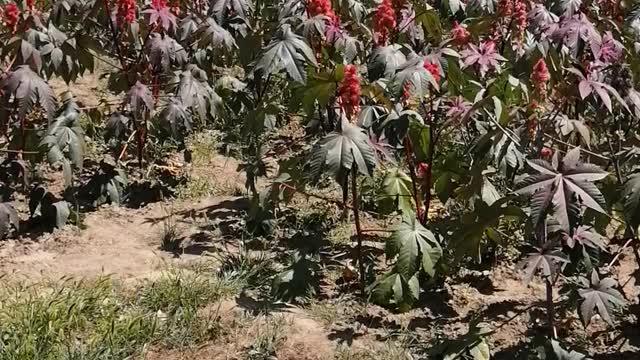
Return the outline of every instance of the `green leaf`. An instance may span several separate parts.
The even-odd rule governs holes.
[[[434,234],[423,226],[413,217],[409,220],[405,220],[395,228],[393,235],[386,241],[386,254],[388,259],[391,260],[397,256],[396,267],[397,271],[405,278],[411,278],[421,269],[431,276],[434,276],[435,272],[434,266],[442,255],[442,250]]]
[[[304,83],[306,82],[306,64],[317,66],[316,60],[312,50],[302,37],[295,34],[291,29],[290,25],[284,24],[281,28],[278,34],[264,50],[258,61],[255,69],[260,70],[266,75],[274,74],[284,70],[294,81]]]
[[[71,165],[77,169],[82,169],[86,147],[84,139],[85,135],[79,120],[79,110],[77,105],[70,94],[68,95],[59,114],[50,125],[40,145],[47,150],[47,157],[50,164],[54,166],[58,165],[62,165],[65,176],[65,182],[67,186],[71,186]]]
[[[311,179],[317,179],[324,171],[341,183],[354,165],[360,173],[366,176],[371,176],[376,164],[376,160],[374,151],[370,144],[369,139],[367,135],[362,128],[343,120],[341,130],[336,132],[332,132],[316,144],[312,151],[310,163],[311,169]]]
[[[394,168],[387,171],[383,180],[383,190],[384,192],[383,197],[392,199],[397,205],[397,209],[401,211],[402,214],[408,216],[414,213],[415,209],[415,203],[412,188],[412,182],[410,177],[399,168]]]

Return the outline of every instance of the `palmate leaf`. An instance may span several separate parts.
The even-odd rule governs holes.
[[[368,69],[369,79],[372,81],[376,80],[382,77],[386,77],[391,78],[399,67],[406,62],[406,58],[403,52],[401,51],[402,47],[397,44],[376,48],[373,52],[367,65]]]
[[[187,62],[187,54],[183,47],[174,39],[164,34],[152,33],[146,45],[145,50],[149,58],[150,63],[157,69],[163,71],[168,71],[172,63],[183,64]]]
[[[67,97],[59,114],[49,126],[46,134],[42,140],[40,145],[46,149],[48,161],[52,165],[62,165],[64,174],[65,182],[67,186],[72,185],[72,166],[77,169],[82,169],[85,151],[84,131],[79,120],[80,110],[70,94]]]
[[[17,232],[19,229],[19,223],[20,223],[17,211],[15,209],[11,203],[0,203],[0,239],[4,239],[10,232],[13,227]]]
[[[409,60],[399,67],[397,72],[392,81],[392,86],[393,92],[400,97],[406,88],[412,96],[420,97],[428,95],[430,90],[430,86],[437,90],[439,86],[431,73],[424,68],[424,59],[417,57],[416,58]]]
[[[231,33],[222,27],[212,18],[207,18],[207,20],[201,24],[195,35],[199,41],[199,46],[204,48],[210,46],[214,48],[223,48],[229,50],[233,49],[236,45],[236,43]]]
[[[410,309],[413,303],[418,300],[420,287],[418,277],[414,276],[408,279],[404,278],[400,273],[393,271],[383,277],[375,283],[371,291],[373,301],[381,305],[390,306],[394,306],[401,311],[406,311]]]
[[[190,109],[202,119],[206,118],[208,114],[212,116],[216,116],[222,101],[221,99],[208,82],[208,78],[205,72],[195,65],[189,65],[186,70],[181,72],[179,86],[177,92],[184,107]]]
[[[628,178],[624,185],[624,189],[622,194],[622,198],[624,209],[624,214],[627,224],[632,227],[634,232],[640,225],[640,173],[635,173]]]
[[[168,6],[160,7],[152,6],[142,12],[147,18],[149,24],[158,24],[166,31],[177,28],[176,17]]]
[[[605,244],[606,237],[599,234],[593,227],[589,226],[581,225],[574,231],[573,236],[566,235],[565,240],[567,244],[570,248],[574,248],[576,243],[585,246],[597,249],[605,250],[606,245]]]
[[[547,212],[552,209],[560,225],[561,229],[568,233],[580,210],[578,204],[605,214],[606,203],[602,194],[593,182],[604,179],[609,174],[595,165],[581,163],[579,159],[580,153],[580,148],[575,148],[568,152],[562,161],[554,160],[555,167],[543,160],[529,160],[528,165],[540,173],[528,177],[519,183],[518,194],[532,195],[530,219],[536,224],[543,220]]]
[[[284,70],[295,81],[304,83],[306,80],[306,66],[309,64],[317,66],[316,58],[312,50],[302,37],[295,34],[291,29],[290,25],[284,23],[281,27],[277,35],[263,51],[258,61],[255,69],[261,71],[266,75],[274,74]]]
[[[23,117],[33,110],[36,103],[40,105],[48,114],[52,115],[56,108],[56,99],[53,91],[44,79],[37,74],[27,65],[20,65],[15,70],[11,71],[5,79],[0,83],[0,87],[5,91],[13,94],[18,102],[19,117]]]
[[[192,121],[191,116],[182,103],[181,98],[172,98],[160,113],[158,117],[159,122],[162,128],[171,134],[174,138],[179,138],[192,131]]]
[[[369,138],[362,128],[343,120],[340,131],[333,132],[329,134],[315,145],[312,151],[310,163],[311,169],[310,175],[312,179],[318,179],[323,172],[334,178],[340,183],[344,180],[354,165],[360,173],[367,176],[371,176],[376,164],[374,151],[369,142]]]
[[[211,13],[215,16],[217,23],[223,24],[230,16],[237,17],[246,21],[248,17],[253,10],[253,5],[251,1],[247,0],[211,0],[210,4],[211,8],[210,9]]]
[[[149,87],[137,80],[136,84],[131,87],[126,96],[126,100],[133,113],[145,116],[153,112],[154,106],[154,100],[153,95]]]
[[[387,259],[391,260],[397,257],[397,261],[395,267],[398,273],[406,279],[413,278],[421,269],[431,276],[435,276],[435,265],[442,255],[442,249],[434,234],[423,226],[414,217],[410,217],[397,226],[394,231],[392,236],[387,241],[385,245],[385,251]]]
[[[383,189],[384,193],[382,197],[391,199],[397,204],[397,208],[404,215],[410,216],[415,210],[415,203],[412,188],[412,182],[410,177],[399,168],[395,168],[387,171],[383,180]]]
[[[624,298],[620,292],[614,288],[618,284],[615,280],[611,278],[600,279],[598,273],[594,270],[591,275],[590,282],[583,278],[583,282],[589,286],[578,291],[583,300],[580,306],[580,316],[585,326],[588,326],[596,310],[601,317],[611,325],[613,325],[613,313],[626,305]]]
[[[537,252],[528,254],[526,258],[521,261],[518,265],[519,268],[525,271],[525,280],[527,283],[531,281],[536,273],[540,273],[544,278],[551,279],[558,273],[559,267],[561,267],[569,261],[562,257],[562,252],[558,249],[537,249]]]

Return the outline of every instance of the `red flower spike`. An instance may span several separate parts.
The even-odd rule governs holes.
[[[533,70],[531,76],[531,81],[537,94],[543,97],[546,93],[548,83],[550,79],[550,74],[548,70],[547,66],[543,58],[540,58],[533,67]]]
[[[524,32],[528,25],[528,16],[527,7],[526,3],[522,0],[515,0],[514,13],[515,11],[515,20],[517,27],[520,32]]]
[[[469,31],[463,26],[458,24],[457,20],[453,25],[452,32],[452,39],[455,44],[460,45],[464,45],[469,41],[470,35]]]
[[[156,9],[157,10],[162,10],[166,8],[167,6],[166,0],[152,0],[151,4],[152,8]]]
[[[377,46],[385,46],[393,29],[396,27],[396,20],[395,11],[390,0],[384,0],[377,8],[373,19],[374,41]]]
[[[425,61],[424,64],[424,68],[432,75],[436,82],[440,82],[441,77],[439,67],[438,65],[430,62]]]
[[[4,22],[6,27],[10,29],[14,32],[16,31],[20,16],[20,11],[15,3],[10,3],[5,6],[4,11]]]
[[[134,22],[136,18],[136,4],[135,0],[117,0],[117,16],[120,23],[125,23],[130,24]]]
[[[345,68],[345,73],[343,81],[338,91],[340,105],[350,120],[354,118],[352,117],[359,112],[360,94],[360,83],[357,72],[356,66],[352,65],[347,65]]]

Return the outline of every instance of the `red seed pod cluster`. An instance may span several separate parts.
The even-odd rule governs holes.
[[[498,11],[497,9],[498,14],[502,17],[510,17],[513,13],[513,0],[499,0],[498,3]]]
[[[439,82],[441,78],[439,67],[437,64],[425,61],[423,67],[432,75],[436,82]]]
[[[524,0],[515,0],[514,13],[515,19],[514,19],[518,29],[520,32],[524,32],[528,25],[528,18],[527,5]]]
[[[547,85],[550,79],[550,74],[548,70],[547,66],[543,58],[540,58],[533,67],[533,70],[531,76],[531,81],[533,84],[535,91],[540,97],[545,97],[547,89]]]
[[[151,5],[153,9],[160,10],[165,9],[167,6],[166,0],[152,0]]]
[[[452,32],[452,39],[454,44],[459,45],[464,45],[469,42],[470,35],[469,31],[465,27],[461,25],[456,21],[455,21],[453,25]]]
[[[20,15],[20,11],[15,3],[10,3],[5,6],[4,11],[4,18],[3,18],[5,26],[15,32],[18,24]]]
[[[123,22],[129,24],[133,23],[136,18],[136,4],[135,0],[117,0],[117,15],[119,22]]]
[[[373,19],[374,41],[378,46],[385,46],[392,31],[396,26],[396,20],[395,11],[391,2],[391,0],[384,0],[377,8]]]
[[[319,15],[323,15],[329,18],[329,20],[333,22],[337,22],[337,16],[332,8],[331,0],[309,0],[307,4],[307,11],[309,16],[314,17]]]
[[[359,112],[360,93],[360,81],[357,72],[356,66],[352,65],[347,65],[345,68],[345,73],[343,81],[338,91],[341,106],[344,110],[348,118],[352,120],[353,116]]]

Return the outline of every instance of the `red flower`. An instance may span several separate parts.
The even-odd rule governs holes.
[[[391,0],[384,0],[377,8],[373,19],[374,41],[378,46],[383,46],[387,43],[389,36],[394,28],[396,27],[396,21],[395,12],[391,2]]]
[[[130,24],[134,22],[136,18],[136,4],[135,0],[117,0],[117,16],[119,20],[123,20],[123,22]]]
[[[345,75],[342,83],[338,91],[340,104],[350,120],[359,111],[360,95],[360,83],[357,72],[356,66],[352,65],[347,65],[345,68]]]
[[[152,0],[151,6],[156,10],[161,10],[166,8],[167,7],[166,0]]]
[[[550,74],[548,70],[547,66],[543,58],[540,58],[533,67],[533,70],[531,76],[531,81],[533,84],[535,90],[540,96],[544,96],[546,94],[547,84],[550,79]]]
[[[517,27],[520,32],[524,32],[528,25],[528,18],[527,7],[526,3],[522,0],[516,0],[514,9],[515,11],[515,19]]]
[[[27,0],[27,6],[31,12],[34,8],[35,4],[35,0]]]
[[[10,3],[5,6],[4,13],[4,20],[6,27],[11,28],[15,33],[18,24],[20,15],[20,11],[15,3]]]
[[[549,158],[553,155],[553,151],[549,148],[547,147],[543,147],[540,151],[540,153],[541,157],[545,158]]]
[[[425,61],[424,64],[424,68],[432,75],[436,82],[439,82],[441,78],[439,67],[437,64]]]
[[[470,35],[469,31],[463,26],[461,24],[460,26],[456,20],[453,25],[452,34],[452,38],[454,43],[458,45],[463,45],[467,43],[469,41]]]
[[[332,8],[331,0],[310,0],[307,4],[307,10],[309,17],[314,17],[319,15],[323,15],[329,18],[329,22],[330,21],[335,23],[340,21]]]

